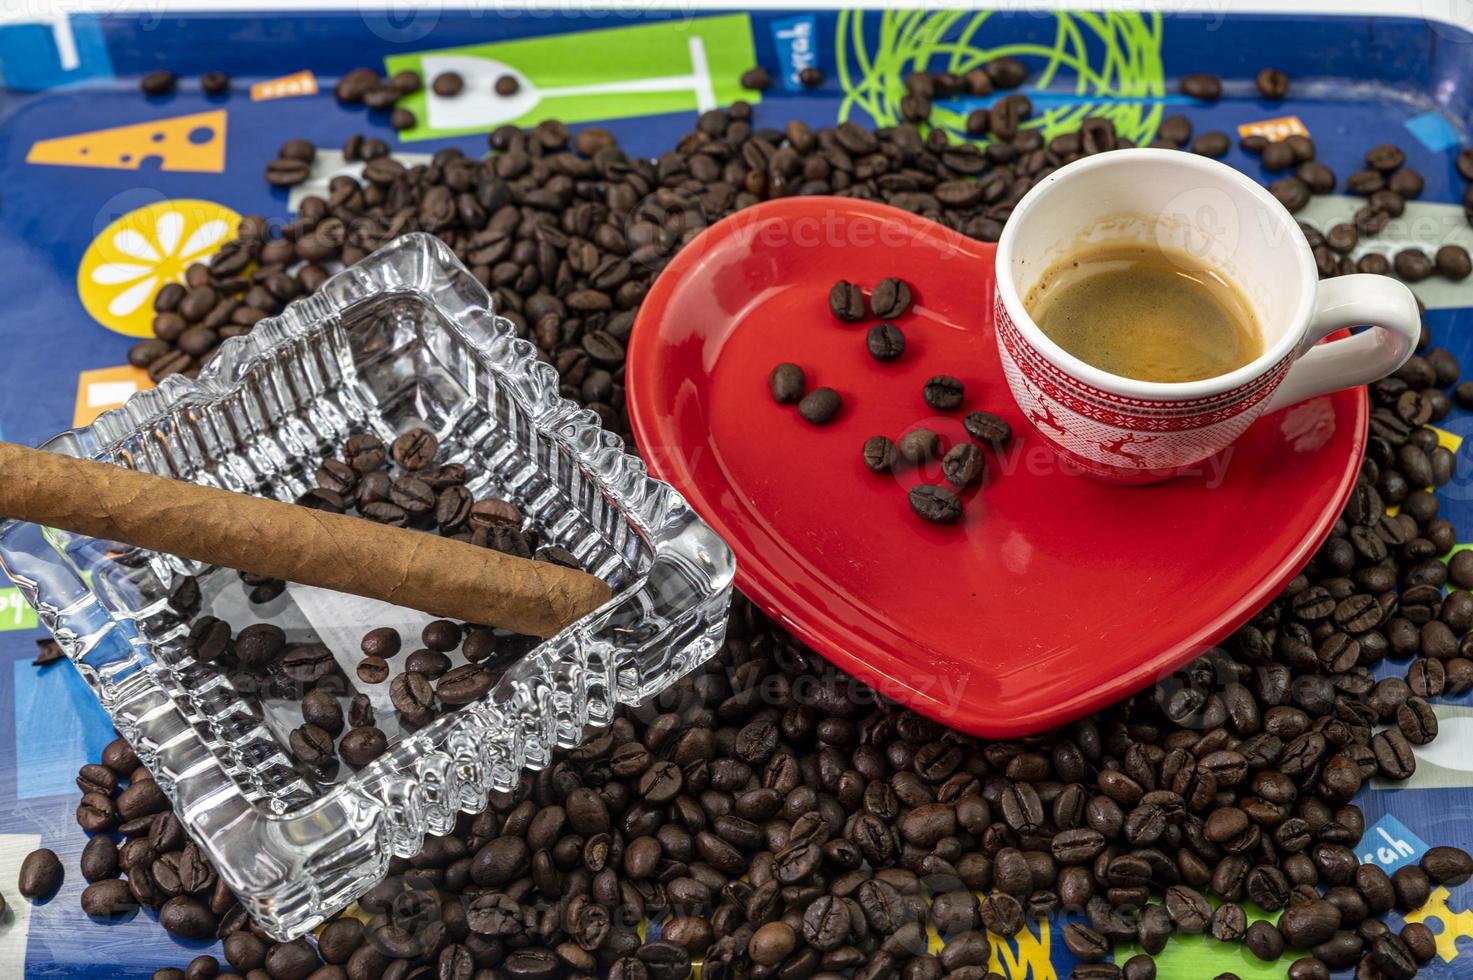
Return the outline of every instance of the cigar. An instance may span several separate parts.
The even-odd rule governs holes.
[[[582,571],[513,556],[432,534],[392,527],[357,518],[143,473],[136,470],[0,442],[0,515],[273,578],[376,599],[450,619],[502,628],[548,638],[609,600],[612,591],[603,581]]]

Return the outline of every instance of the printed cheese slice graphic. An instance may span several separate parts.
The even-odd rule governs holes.
[[[160,170],[223,173],[227,114],[224,109],[207,112],[105,129],[39,141],[33,144],[27,156],[27,163],[92,168],[138,170],[148,159],[158,159]]]

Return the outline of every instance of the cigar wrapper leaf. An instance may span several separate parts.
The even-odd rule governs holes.
[[[612,593],[604,582],[585,572],[505,554],[433,534],[403,529],[269,499],[170,479],[116,466],[0,442],[0,515],[269,577],[385,601],[450,619],[505,628],[519,633],[549,637],[605,603]]]

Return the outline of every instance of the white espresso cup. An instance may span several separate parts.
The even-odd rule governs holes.
[[[1314,257],[1295,219],[1263,186],[1230,167],[1190,152],[1142,148],[1106,152],[1073,162],[1044,177],[1014,208],[996,252],[995,326],[999,353],[1014,399],[1038,431],[1088,474],[1114,481],[1144,483],[1166,478],[1226,448],[1261,415],[1319,395],[1375,381],[1398,369],[1414,351],[1421,329],[1415,298],[1403,283],[1384,276],[1360,274],[1319,281]],[[1150,244],[1186,255],[1232,282],[1255,313],[1265,346],[1259,358],[1228,373],[1189,383],[1146,382],[1108,373],[1069,354],[1041,331],[1021,300],[1056,260],[1079,249],[1116,244]],[[1364,326],[1374,327],[1345,338],[1318,343],[1338,330]]]

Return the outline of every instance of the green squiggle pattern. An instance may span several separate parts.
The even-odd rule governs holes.
[[[912,71],[964,73],[1000,56],[1017,57],[1029,66],[1032,86],[1055,95],[1075,96],[1059,104],[1038,104],[1026,127],[1040,129],[1046,138],[1077,128],[1083,118],[1097,115],[1112,120],[1118,134],[1143,145],[1152,139],[1164,111],[1158,99],[1166,93],[1161,58],[1163,28],[1161,14],[1144,12],[1084,13],[1054,13],[1054,44],[1000,43],[988,47],[986,25],[994,12],[844,11],[838,16],[837,57],[839,79],[846,94],[838,118],[846,120],[857,106],[882,127],[902,122],[898,104],[905,95],[904,78]],[[929,126],[942,128],[965,140],[965,114],[939,105],[932,110]],[[873,45],[865,39],[867,31],[878,34]]]

